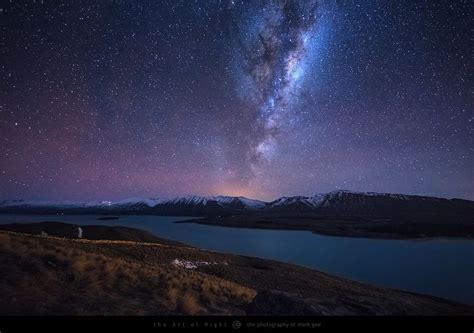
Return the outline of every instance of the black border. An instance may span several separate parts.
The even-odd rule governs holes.
[[[423,332],[474,332],[474,316],[461,316],[457,317],[443,316],[438,317],[398,316],[355,316],[293,317],[248,316],[244,317],[222,316],[136,316],[44,316],[38,317],[16,316],[14,317],[0,317],[0,333],[23,332],[119,332],[159,332],[165,330],[186,330],[203,329],[207,331],[213,331],[217,329],[226,329],[237,332],[247,330],[289,330],[300,329],[318,332],[383,332],[387,331],[414,332],[419,330]]]

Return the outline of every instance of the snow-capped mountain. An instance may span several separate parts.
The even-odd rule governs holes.
[[[370,206],[376,203],[380,204],[383,201],[394,203],[402,201],[406,202],[410,201],[415,202],[423,201],[424,202],[443,202],[466,201],[469,200],[455,199],[449,199],[421,196],[385,193],[367,192],[357,192],[345,190],[338,190],[323,194],[317,194],[311,197],[299,196],[287,197],[283,197],[271,202],[267,206],[267,208],[282,208],[284,207],[308,210],[321,209],[336,208],[340,209],[358,206]]]
[[[106,201],[89,202],[69,201],[48,201],[26,200],[4,200],[0,202],[0,207],[54,207],[66,208],[68,207],[73,208],[84,207],[82,208],[105,206],[103,207],[110,206],[110,202]]]
[[[317,194],[309,197],[303,196],[282,197],[270,202],[265,202],[242,197],[220,196],[187,196],[168,199],[160,198],[145,199],[141,198],[133,198],[115,202],[108,201],[94,202],[79,202],[65,201],[61,202],[41,201],[24,201],[20,200],[0,201],[0,212],[7,213],[101,213],[124,214],[145,214],[191,216],[225,215],[232,214],[279,214],[290,215],[295,214],[338,215],[392,217],[415,216],[420,214],[429,215],[435,219],[441,216],[474,216],[474,201],[458,199],[448,199],[422,196],[368,192],[355,192],[343,190],[339,190],[323,194]]]
[[[144,208],[142,207],[154,208],[162,206],[187,206],[192,207],[203,206],[201,207],[210,206],[218,206],[223,208],[244,209],[259,209],[265,207],[266,203],[262,201],[250,199],[243,197],[219,196],[187,196],[183,197],[177,197],[169,199],[143,199],[137,198],[124,200],[111,204],[112,207],[123,207]]]
[[[449,199],[423,196],[368,192],[356,192],[344,190],[340,190],[323,194],[317,194],[311,197],[304,197],[300,196],[292,197],[284,197],[269,203],[265,209],[274,213],[288,213],[309,214],[314,213],[322,215],[340,215],[361,216],[394,217],[400,218],[418,216],[432,216],[434,220],[442,216],[450,216],[455,218],[462,215],[464,220],[470,216],[474,222],[474,201],[459,199]]]
[[[161,203],[164,200],[157,198],[156,199],[150,198],[130,198],[115,202],[110,202],[110,203],[109,207],[128,208],[146,208],[153,207]]]
[[[325,200],[325,195],[316,195],[312,197],[298,196],[286,197],[282,197],[276,200],[269,203],[266,208],[269,209],[278,209],[284,207],[291,209],[300,210],[300,209],[305,211],[309,210],[313,210],[320,207],[321,202]]]
[[[131,198],[115,202],[107,201],[96,202],[52,201],[36,201],[10,200],[0,201],[0,212],[33,212],[47,213],[68,212],[79,213],[85,211],[93,213],[98,212],[130,213],[147,214],[182,215],[201,215],[234,213],[246,211],[255,211],[263,208],[268,204],[264,202],[243,197],[217,196],[187,196],[168,199],[160,198]]]
[[[210,196],[206,197],[196,196],[188,196],[184,197],[178,197],[167,201],[166,203],[171,204],[201,205],[205,206],[209,204],[209,205],[216,204],[221,207],[226,207],[248,209],[256,209],[263,208],[266,204],[265,202],[257,200],[249,199],[245,197],[218,196]]]

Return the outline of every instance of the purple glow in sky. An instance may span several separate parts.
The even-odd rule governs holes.
[[[163,0],[144,4],[134,1],[14,1],[2,5],[0,15],[3,23],[0,105],[0,198],[84,200],[185,195],[241,195],[268,200],[283,195],[308,195],[340,189],[430,195],[474,199],[474,117],[472,107],[472,62],[470,54],[470,21],[467,1],[440,2],[350,1],[287,0],[263,1],[189,1]]]

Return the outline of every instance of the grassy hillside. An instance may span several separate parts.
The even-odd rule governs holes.
[[[338,278],[302,267],[268,260],[211,252],[189,247],[130,241],[73,239],[24,234],[0,230],[0,314],[31,315],[71,314],[76,315],[108,315],[217,314],[358,315],[376,314],[395,315],[435,315],[474,314],[472,307],[436,298],[375,287]]]
[[[37,235],[42,235],[71,238],[83,238],[93,240],[128,240],[132,241],[157,243],[166,245],[181,246],[186,246],[179,242],[160,238],[149,232],[139,229],[121,226],[87,225],[80,225],[51,221],[53,222],[46,221],[38,223],[22,223],[0,224],[0,230],[4,230]]]
[[[0,232],[0,269],[2,273],[0,279],[0,291],[2,298],[0,309],[0,314],[34,314],[113,315],[190,314],[223,314],[244,313],[238,308],[249,302],[255,295],[255,291],[227,280],[174,266],[166,256],[152,254],[164,252],[165,246],[151,243],[137,243],[125,241],[99,241],[59,239],[48,237],[40,237]]]

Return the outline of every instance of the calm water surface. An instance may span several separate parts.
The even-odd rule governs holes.
[[[190,219],[185,217],[139,216],[123,216],[118,220],[96,220],[100,215],[0,215],[0,223],[25,222],[58,221],[85,225],[90,224],[97,224],[119,226],[127,226],[147,230],[158,236],[179,241],[203,248],[223,252],[267,258],[302,265],[344,277],[381,286],[428,294],[474,304],[474,241],[464,240],[437,239],[417,241],[368,239],[337,237],[317,235],[303,231],[267,230],[231,228],[191,224],[177,224],[173,221]]]

